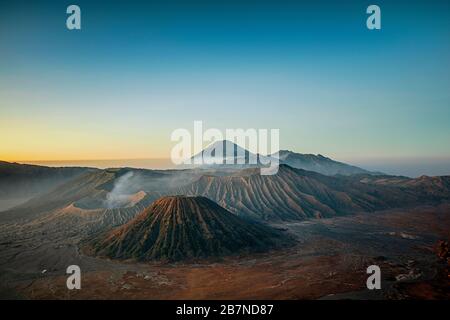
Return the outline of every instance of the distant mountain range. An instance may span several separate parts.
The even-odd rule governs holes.
[[[240,168],[216,165],[199,168],[172,170],[153,170],[126,168],[111,169],[63,168],[53,168],[3,163],[3,179],[0,189],[6,195],[24,194],[20,186],[31,188],[26,194],[34,196],[21,204],[0,213],[0,222],[33,222],[67,230],[78,230],[88,242],[87,246],[93,254],[123,259],[154,260],[173,260],[220,256],[237,253],[266,250],[290,242],[276,230],[264,224],[317,219],[396,208],[409,208],[426,205],[436,205],[450,201],[450,176],[430,177],[424,176],[414,179],[399,176],[377,175],[321,156],[301,155],[286,151],[280,151],[282,162],[276,175],[261,175],[259,165]],[[325,171],[328,175],[292,167],[284,162]]]
[[[280,164],[286,164],[294,168],[317,172],[326,175],[380,174],[383,173],[373,172],[354,166],[333,160],[322,155],[304,154],[294,152],[286,150],[279,151],[278,154],[267,155],[255,154],[228,140],[223,140],[212,143],[199,153],[190,158],[191,164],[182,166],[185,168],[202,168],[206,169],[217,168],[221,168],[240,169],[261,166],[270,162],[278,158]]]
[[[305,154],[297,153],[291,151],[285,150],[279,150],[279,158],[281,163],[286,164],[294,168],[317,172],[326,175],[342,175],[365,174],[383,174],[381,173],[373,172],[354,166],[333,160],[322,155]]]
[[[60,209],[69,214],[75,209],[94,211],[102,216],[99,221],[103,225],[115,225],[132,217],[161,196],[170,195],[204,196],[214,201],[234,214],[244,217],[262,221],[298,220],[329,217],[354,213],[437,203],[450,200],[450,177],[422,177],[415,179],[393,176],[379,176],[364,174],[327,176],[315,172],[298,169],[282,164],[276,175],[266,176],[259,175],[259,168],[251,168],[231,171],[218,169],[204,170],[151,170],[124,168],[90,171],[76,177],[14,208],[0,214],[0,219],[24,219]]]
[[[377,174],[318,155],[305,155],[282,150],[279,154],[281,163],[277,174],[269,176],[260,175],[259,165],[235,167],[220,164],[177,170],[153,170],[126,168],[117,169],[53,168],[15,164],[0,163],[0,194],[13,196],[26,193],[32,198],[0,214],[0,220],[26,219],[62,209],[65,214],[86,210],[99,216],[98,226],[114,226],[129,220],[161,196],[172,195],[202,196],[212,200],[229,211],[241,217],[262,221],[279,221],[329,217],[354,213],[438,203],[450,200],[450,176],[410,178]],[[218,143],[234,150],[233,160],[242,155],[247,159],[257,156],[228,141],[222,141]],[[197,156],[214,155],[215,143]]]

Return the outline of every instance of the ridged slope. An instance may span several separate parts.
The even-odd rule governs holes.
[[[144,261],[153,260],[175,260],[228,255],[242,252],[257,251],[264,251],[278,244],[286,243],[286,237],[276,230],[258,223],[246,221],[234,215],[207,198],[203,197],[169,196],[158,199],[149,207],[125,225],[117,228],[91,241],[90,247],[94,254],[113,258],[126,259],[131,258]]]
[[[232,176],[204,176],[194,183],[178,190],[179,194],[196,195],[201,195],[211,199],[234,213],[258,219],[271,220],[299,220],[307,218],[313,218],[328,217],[355,212],[370,211],[398,206],[414,201],[414,197],[396,188],[372,186],[342,178],[324,176],[320,174],[292,168],[281,164],[277,175],[261,176],[258,169],[249,169]]]

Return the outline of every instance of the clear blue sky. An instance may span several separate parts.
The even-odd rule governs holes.
[[[314,5],[293,1],[261,1],[32,1],[1,1],[0,9],[0,158],[11,160],[146,158],[168,158],[171,146],[170,133],[179,127],[192,128],[193,120],[203,120],[207,127],[228,128],[280,128],[282,148],[304,153],[320,153],[337,159],[359,164],[372,160],[385,165],[390,162],[410,165],[420,158],[425,169],[411,169],[412,174],[450,172],[450,132],[450,1],[314,1]],[[82,9],[82,31],[69,31],[65,28],[66,6],[77,3]],[[382,11],[382,31],[369,31],[366,27],[366,9],[369,4],[378,4]],[[439,172],[426,171],[428,161],[444,161]]]

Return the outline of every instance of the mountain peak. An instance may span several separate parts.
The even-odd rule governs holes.
[[[91,249],[97,254],[119,259],[156,260],[175,260],[212,257],[254,251],[264,251],[278,244],[286,243],[287,238],[277,230],[255,222],[249,222],[236,216],[206,197],[198,196],[166,196],[155,201],[150,206],[128,223],[109,232],[93,240]]]
[[[200,152],[196,155],[194,157],[200,154],[206,154],[206,152],[209,156],[210,154],[215,152],[216,151],[222,151],[223,149],[223,155],[228,155],[227,153],[231,152],[231,149],[234,155],[242,153],[242,154],[251,153],[248,150],[233,142],[229,140],[220,140],[214,142],[210,144]]]
[[[281,162],[295,168],[304,170],[317,172],[326,175],[335,175],[339,174],[341,175],[364,174],[370,174],[372,173],[361,168],[344,163],[336,161],[321,154],[313,155],[315,154],[302,154],[287,150],[281,150],[279,154],[279,158]]]
[[[240,169],[255,167],[259,167],[264,164],[271,163],[277,158],[280,165],[285,164],[297,169],[316,172],[326,175],[342,175],[365,174],[375,174],[361,168],[334,160],[321,154],[304,154],[298,153],[288,150],[280,150],[277,155],[276,153],[266,156],[259,154],[255,154],[228,140],[222,140],[213,142],[200,152],[191,158],[191,163],[193,167],[203,167],[208,168],[212,167]]]
[[[191,158],[191,164],[195,167],[225,166],[232,166],[232,168],[240,169],[244,167],[253,166],[257,166],[261,156],[253,153],[233,142],[229,140],[220,140],[212,143]]]

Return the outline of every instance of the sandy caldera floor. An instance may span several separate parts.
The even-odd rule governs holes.
[[[296,237],[299,243],[291,248],[260,254],[187,264],[139,263],[128,261],[114,261],[85,256],[79,253],[77,244],[82,236],[81,230],[67,228],[63,225],[44,228],[38,224],[0,226],[0,298],[50,299],[344,299],[403,299],[407,298],[424,299],[449,299],[449,278],[443,275],[443,264],[437,257],[434,249],[438,239],[448,239],[450,235],[450,204],[437,207],[425,207],[408,210],[396,210],[335,218],[277,225]],[[65,269],[72,264],[80,265],[82,272],[82,290],[67,290]],[[366,289],[367,267],[373,264],[379,265],[382,273],[382,290],[370,290]]]

